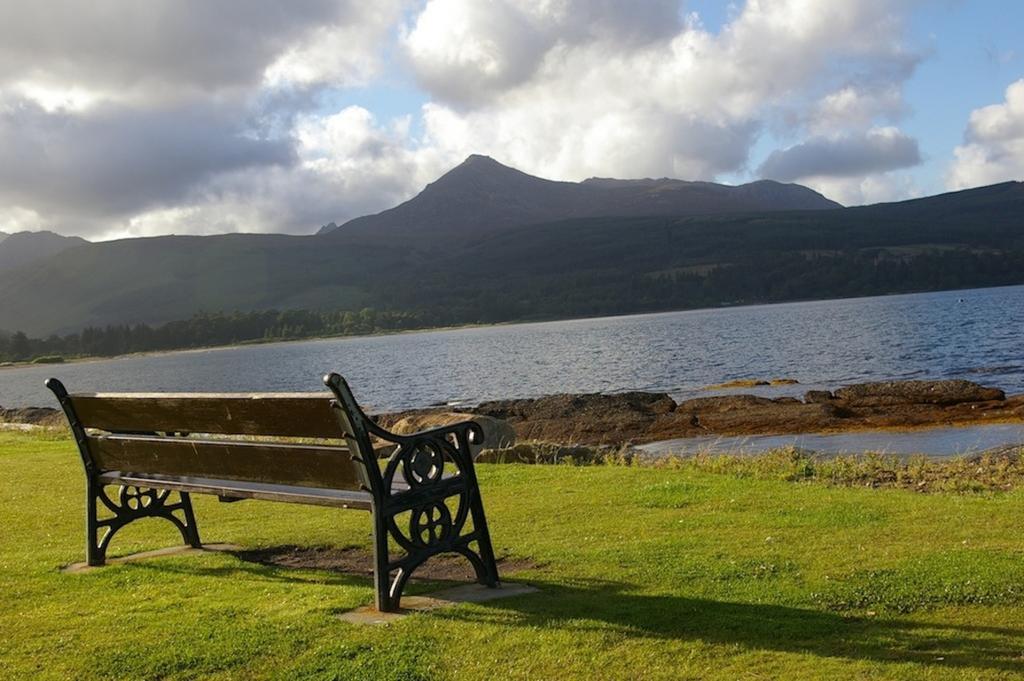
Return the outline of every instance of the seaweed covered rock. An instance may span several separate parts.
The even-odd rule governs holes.
[[[863,383],[841,388],[835,391],[835,397],[850,406],[861,406],[865,407],[921,404],[950,405],[972,402],[1001,401],[1006,397],[1002,390],[987,387],[965,380],[940,380],[934,381],[912,380]]]

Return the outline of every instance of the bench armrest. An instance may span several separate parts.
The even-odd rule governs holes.
[[[387,430],[371,421],[367,424],[370,434],[384,440],[401,445],[413,445],[417,441],[436,439],[445,439],[453,435],[458,439],[460,444],[479,448],[484,444],[485,438],[483,429],[477,421],[467,420],[455,423],[406,434],[397,434]]]

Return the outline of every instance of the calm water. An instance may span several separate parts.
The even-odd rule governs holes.
[[[334,369],[347,376],[358,398],[374,409],[393,409],[555,393],[638,390],[667,391],[680,398],[705,393],[703,386],[739,378],[794,378],[800,386],[742,391],[776,395],[869,380],[960,377],[1003,388],[1010,392],[1024,392],[1024,349],[1019,331],[1024,327],[1024,287],[1014,287],[720,309],[292,343],[184,352],[72,364],[0,370],[0,406],[52,405],[53,398],[41,385],[50,374],[61,378],[72,391],[309,391],[322,389],[320,375]]]
[[[710,453],[755,454],[779,448],[794,447],[828,455],[857,454],[865,452],[873,452],[904,457],[917,454],[925,454],[938,458],[975,454],[1010,444],[1024,443],[1024,424],[1002,424],[970,427],[943,427],[907,432],[873,431],[827,434],[807,434],[774,436],[706,437],[685,438],[641,445],[639,449],[653,455]]]

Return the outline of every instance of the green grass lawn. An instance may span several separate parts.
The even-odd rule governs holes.
[[[790,482],[682,467],[483,465],[478,470],[495,547],[500,554],[530,560],[535,567],[502,576],[538,586],[541,593],[413,615],[386,627],[355,626],[338,620],[336,613],[372,602],[370,580],[327,572],[262,566],[222,553],[158,558],[77,574],[61,573],[60,566],[84,559],[84,480],[73,442],[53,435],[0,432],[0,678],[503,679],[1021,678],[1024,669],[1024,493],[932,494]],[[370,546],[369,516],[360,512],[251,501],[226,505],[206,496],[194,497],[203,540],[247,545]],[[123,530],[111,546],[111,556],[179,544],[181,536],[164,520],[145,520]]]

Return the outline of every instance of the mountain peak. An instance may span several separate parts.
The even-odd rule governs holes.
[[[442,175],[429,186],[437,185],[447,178],[470,176],[502,176],[506,177],[513,176],[527,175],[512,167],[503,164],[489,156],[478,154],[471,154],[461,163]]]
[[[584,217],[678,216],[737,212],[839,208],[837,204],[802,186],[760,183],[735,187],[707,182],[690,182],[667,178],[624,180],[609,178],[593,178],[580,182],[555,181],[534,176],[505,165],[486,155],[472,153],[461,163],[428,185],[421,193],[404,203],[375,215],[356,218],[339,227],[326,224],[320,234],[341,234],[411,239],[435,240],[444,237],[477,237],[517,226]]]
[[[470,155],[459,165],[464,166],[476,165],[478,166],[485,165],[507,167],[500,163],[490,156],[475,153]]]
[[[457,175],[468,172],[479,173],[506,172],[512,172],[519,173],[516,169],[501,163],[489,156],[480,154],[470,154],[460,163],[439,177],[438,181],[453,174]]]
[[[413,198],[410,203],[421,203],[437,200],[447,202],[452,200],[493,201],[497,196],[509,197],[516,196],[525,198],[537,192],[543,192],[547,186],[562,184],[527,174],[515,168],[503,164],[488,156],[473,153],[461,163],[444,174],[425,188],[421,194]]]

